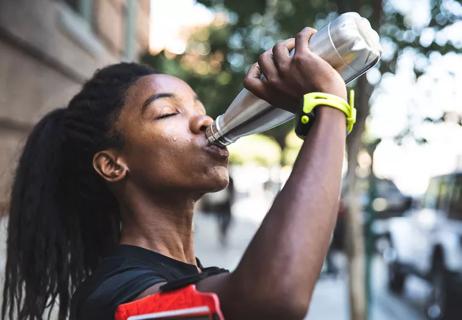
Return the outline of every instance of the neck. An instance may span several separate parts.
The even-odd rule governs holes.
[[[136,192],[129,192],[129,195],[125,195],[124,201],[119,202],[121,210],[122,224],[121,240],[120,243],[138,246],[155,251],[164,255],[183,262],[196,265],[193,241],[193,213],[195,201],[194,197],[180,192],[155,196],[151,194],[148,195],[137,189]]]

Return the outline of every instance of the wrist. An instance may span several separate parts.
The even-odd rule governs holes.
[[[329,107],[330,106],[319,105],[315,110],[316,117],[316,121],[320,123],[328,123],[330,127],[337,127],[347,131],[347,125],[345,119],[345,114],[341,111],[337,109]]]
[[[343,89],[336,89],[326,90],[322,92],[333,95],[338,97],[348,102],[348,96],[347,91],[345,86]]]
[[[345,123],[345,115],[342,111],[332,107],[325,105],[319,105],[315,110],[316,115],[317,119],[325,118],[329,117],[331,119],[336,119],[340,120]]]
[[[351,90],[350,100],[350,104],[344,99],[336,95],[322,92],[316,92],[305,94],[303,97],[303,102],[302,107],[298,115],[298,119],[297,126],[295,131],[298,136],[303,139],[308,133],[310,129],[318,117],[326,117],[330,118],[329,122],[336,122],[335,118],[343,121],[347,132],[350,133],[356,121],[356,110],[354,107],[354,92]]]

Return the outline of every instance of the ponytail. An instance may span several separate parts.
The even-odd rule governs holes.
[[[81,92],[72,99],[68,107],[55,110],[47,114],[34,128],[28,138],[18,164],[11,192],[7,245],[7,257],[1,314],[1,319],[43,319],[46,310],[48,319],[53,308],[59,300],[58,320],[65,320],[69,313],[71,296],[77,285],[92,273],[100,261],[118,242],[120,234],[120,220],[117,201],[92,166],[92,155],[103,148],[120,146],[123,139],[111,128],[123,104],[126,91],[139,77],[155,73],[152,69],[135,64],[122,63],[99,70],[84,86]]]
[[[12,190],[8,229],[6,277],[4,291],[4,301],[11,301],[24,295],[24,306],[16,305],[18,318],[24,318],[24,314],[29,314],[33,318],[41,318],[39,312],[44,310],[47,304],[44,298],[50,296],[53,303],[56,298],[56,290],[59,285],[62,296],[68,295],[69,279],[62,279],[68,268],[66,261],[66,227],[62,218],[63,209],[59,200],[60,178],[63,172],[62,162],[64,139],[62,121],[66,109],[57,109],[44,117],[34,128],[27,141],[18,165],[17,171]],[[2,305],[2,317],[5,317],[7,303]],[[10,308],[9,318],[13,319],[13,309]]]

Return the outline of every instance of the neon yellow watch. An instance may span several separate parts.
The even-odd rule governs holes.
[[[334,95],[320,92],[316,92],[305,94],[303,97],[303,106],[298,118],[297,125],[295,131],[298,136],[303,139],[307,135],[309,130],[315,121],[316,116],[314,110],[318,105],[326,106],[338,109],[344,113],[346,117],[347,129],[347,133],[351,132],[356,121],[356,110],[354,106],[354,91],[351,89],[349,99],[350,103],[339,97]]]

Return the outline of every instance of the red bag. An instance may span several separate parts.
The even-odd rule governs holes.
[[[192,284],[185,287],[171,291],[157,293],[134,301],[119,305],[115,314],[115,320],[170,319],[168,320],[179,319],[185,320],[190,319],[198,320],[203,319],[224,320],[220,307],[219,300],[216,294],[212,293],[207,293],[196,291],[196,285]]]

